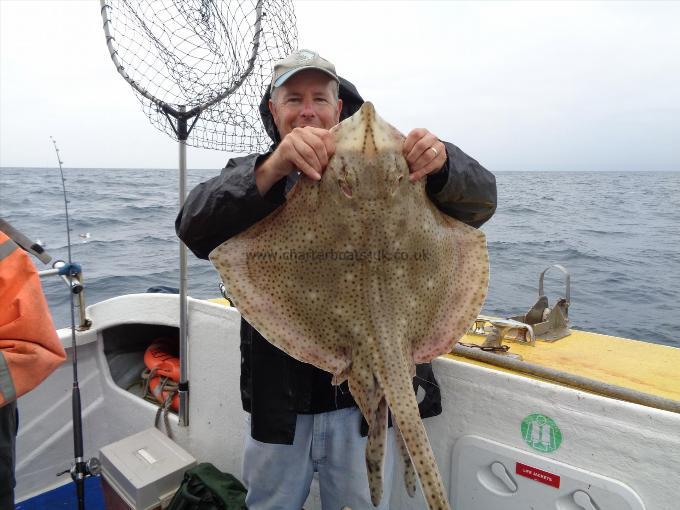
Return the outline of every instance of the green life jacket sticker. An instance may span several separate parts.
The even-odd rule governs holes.
[[[531,414],[524,419],[521,424],[521,433],[523,438],[527,445],[536,450],[542,452],[547,453],[555,451],[560,447],[562,440],[562,434],[556,423],[551,418],[541,414]]]

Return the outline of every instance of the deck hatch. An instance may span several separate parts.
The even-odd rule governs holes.
[[[468,435],[462,437],[456,442],[452,456],[452,470],[449,496],[453,508],[464,510],[525,510],[530,507],[553,510],[589,510],[593,509],[646,510],[642,500],[630,487],[619,481],[554,459],[525,451],[488,439],[477,436]]]

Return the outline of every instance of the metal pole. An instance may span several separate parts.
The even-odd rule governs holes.
[[[189,394],[188,371],[188,328],[189,324],[187,302],[187,252],[185,244],[180,239],[180,357],[180,380],[178,385],[179,399],[179,426],[189,426]],[[179,203],[180,209],[183,207],[186,195],[186,140],[188,136],[187,119],[183,114],[187,111],[184,106],[179,106],[180,114],[178,118],[179,160]]]

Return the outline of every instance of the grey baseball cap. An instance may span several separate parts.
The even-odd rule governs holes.
[[[334,65],[330,62],[319,56],[316,52],[310,50],[302,49],[289,55],[275,64],[270,87],[270,91],[280,86],[291,77],[302,70],[313,69],[321,71],[327,74],[336,81],[339,81]]]

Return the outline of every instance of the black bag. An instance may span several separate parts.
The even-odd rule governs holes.
[[[242,483],[237,480],[233,475],[222,472],[210,463],[201,463],[185,472],[183,481],[166,510],[248,510],[245,502],[246,490]]]

